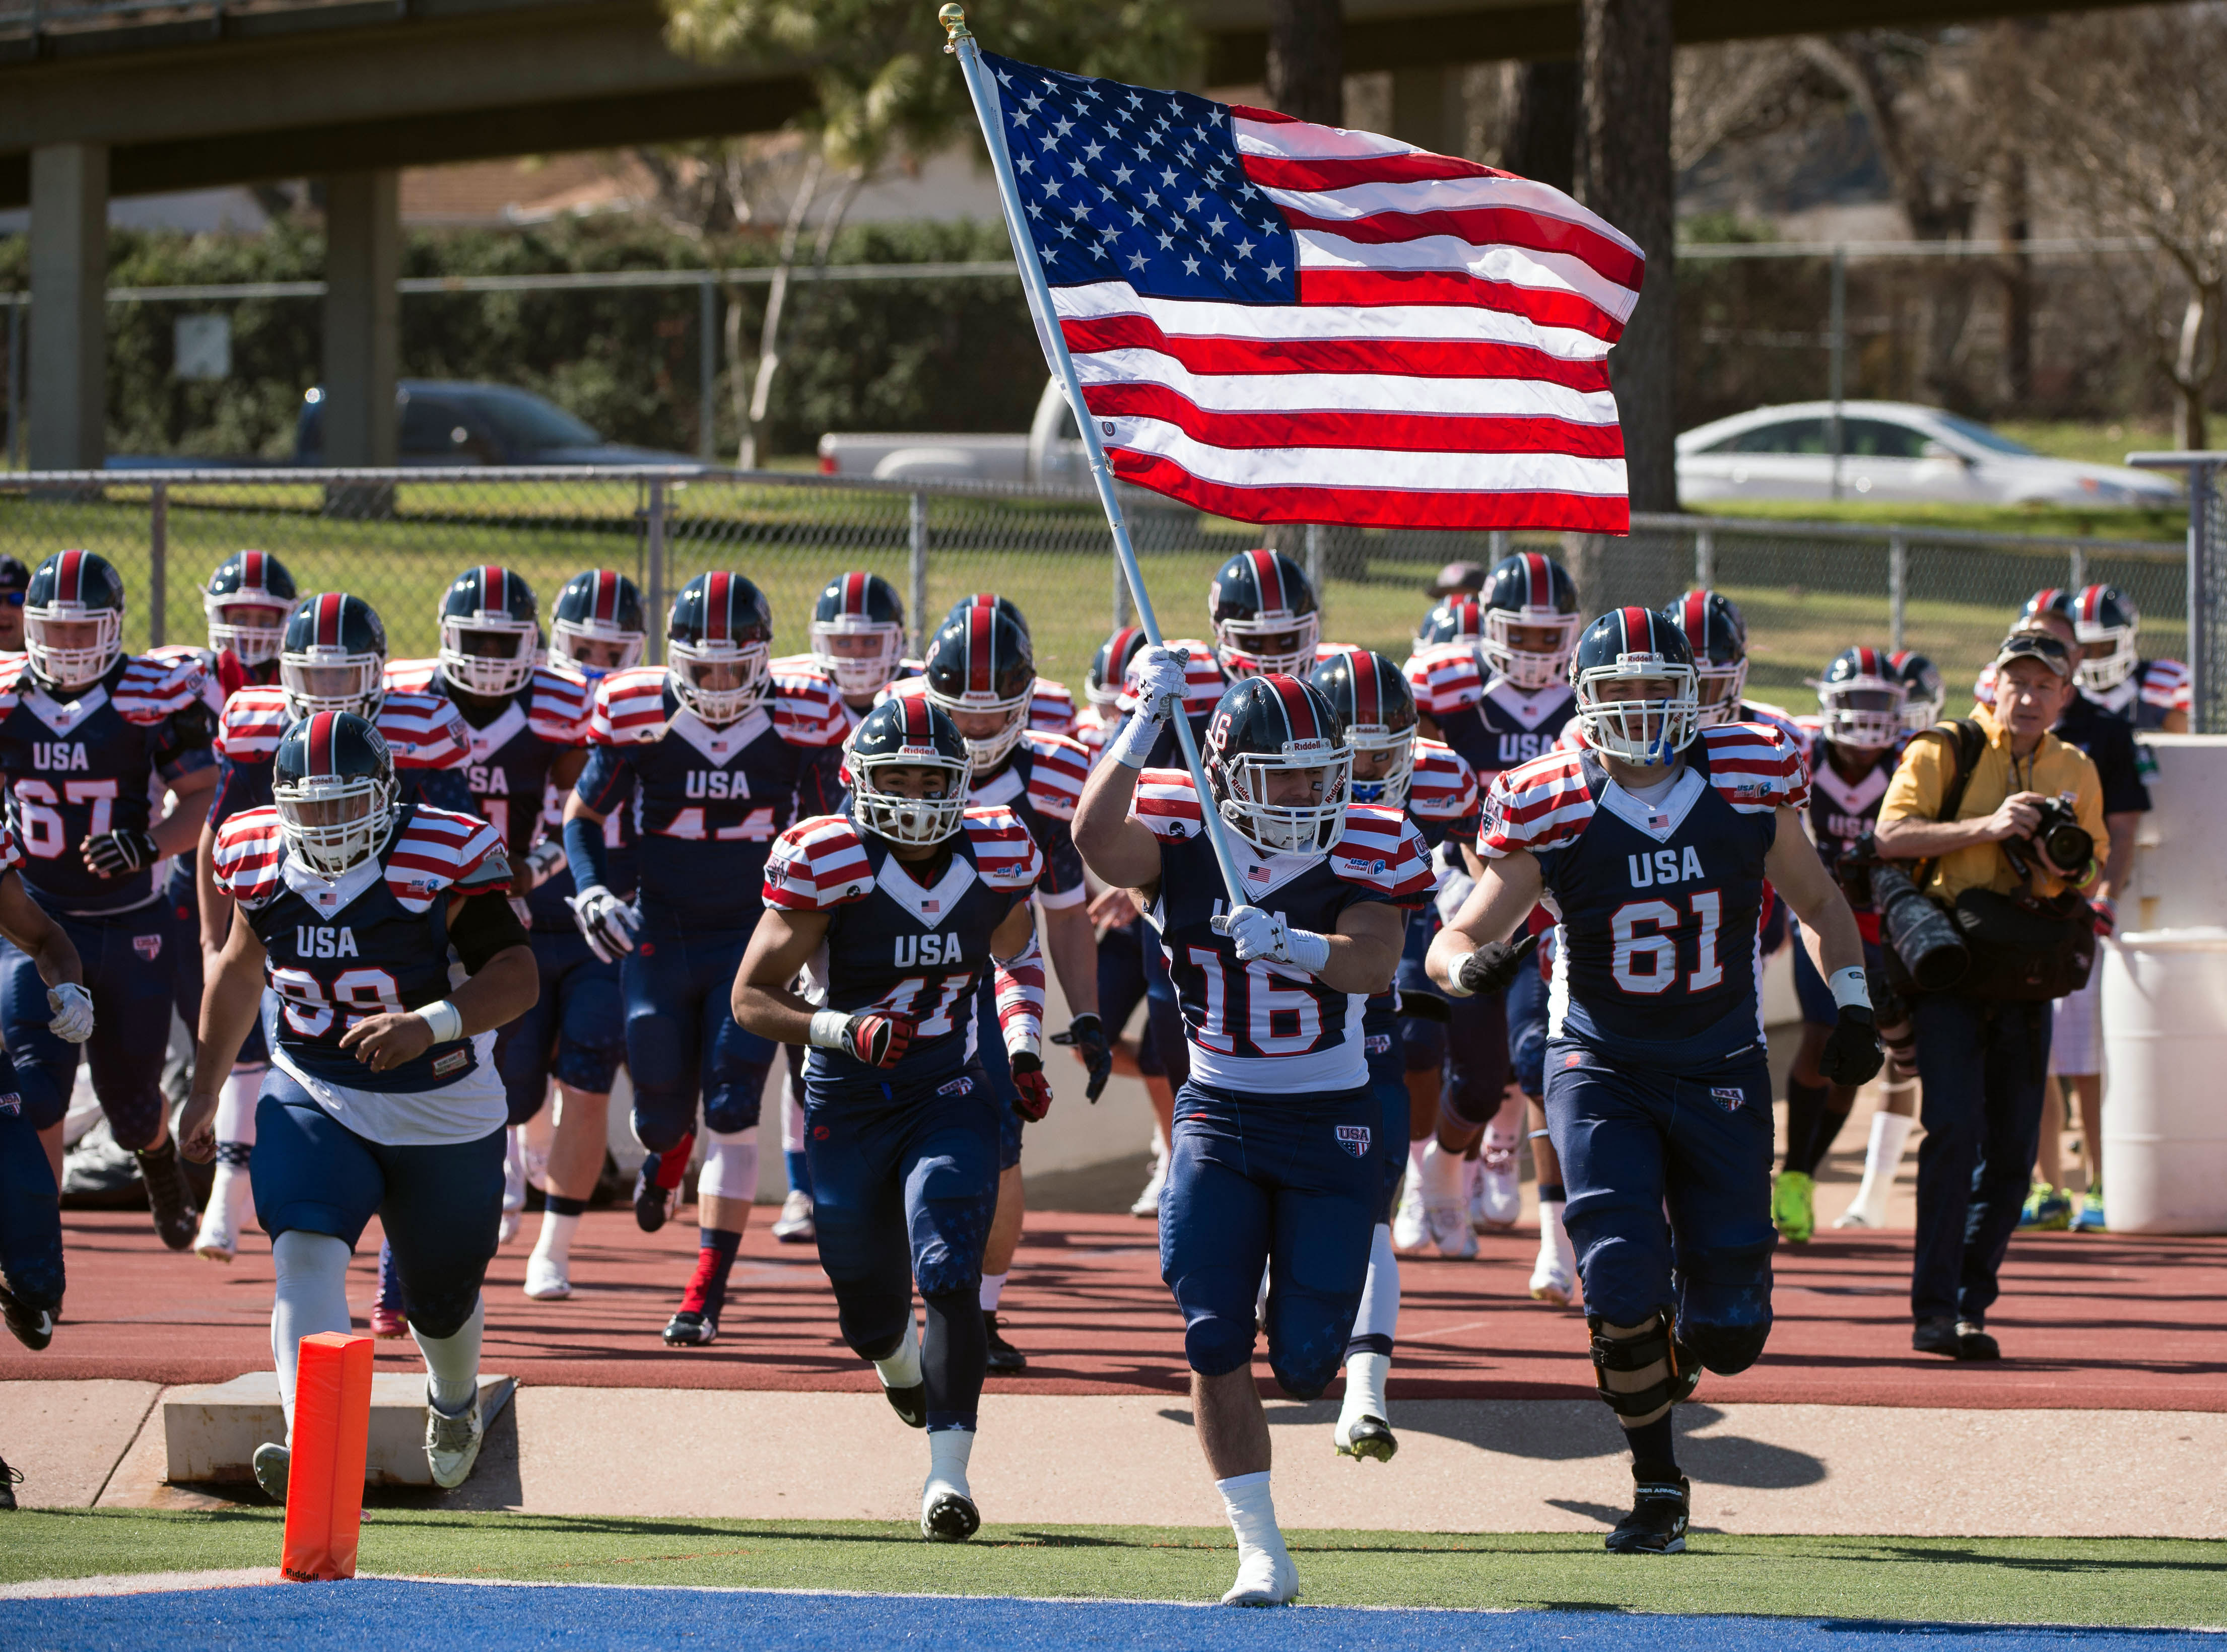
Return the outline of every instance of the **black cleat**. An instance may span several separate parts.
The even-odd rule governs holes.
[[[885,1386],[883,1392],[892,1408],[907,1426],[917,1429],[926,1429],[927,1394],[926,1385],[923,1381],[909,1387],[900,1387]]]
[[[645,1234],[655,1234],[660,1230],[677,1205],[679,1190],[660,1187],[653,1180],[658,1158],[653,1154],[637,1173],[633,1193],[633,1205],[638,1228]]]
[[[1634,1508],[1604,1540],[1608,1552],[1621,1553],[1665,1554],[1684,1553],[1690,1508],[1690,1483],[1682,1474],[1674,1482],[1642,1482],[1636,1484]]]
[[[1959,1321],[1956,1325],[1959,1359],[1972,1362],[1991,1362],[2000,1360],[2001,1356],[2000,1346],[1996,1339],[1986,1331],[1980,1321]]]
[[[1914,1351],[1939,1355],[1962,1362],[1988,1362],[2000,1359],[2000,1345],[1977,1322],[1959,1322],[1944,1316],[1918,1320],[1914,1326],[1911,1344]]]
[[[54,1310],[35,1308],[0,1285],[0,1317],[17,1340],[32,1351],[41,1351],[50,1344],[57,1321]]]
[[[921,1525],[922,1535],[928,1540],[947,1542],[966,1541],[975,1534],[980,1525],[979,1513],[969,1498],[954,1491],[947,1490],[938,1495],[922,1512]]]
[[[199,1227],[200,1212],[195,1204],[174,1140],[166,1142],[160,1147],[134,1153],[147,1193],[155,1228],[165,1247],[175,1252],[191,1249]]]
[[[993,1375],[1017,1375],[1025,1373],[1029,1362],[1024,1354],[1000,1334],[998,1316],[994,1311],[986,1311],[983,1315],[987,1342],[987,1373]]]
[[[708,1346],[717,1339],[718,1329],[716,1322],[699,1312],[682,1309],[673,1315],[661,1334],[666,1345],[675,1347]]]
[[[1363,1415],[1356,1419],[1347,1432],[1344,1441],[1337,1445],[1337,1451],[1358,1460],[1366,1459],[1384,1462],[1391,1461],[1398,1449],[1397,1440],[1388,1421],[1374,1415]]]
[[[10,1467],[3,1459],[0,1459],[0,1511],[15,1511],[18,1506],[13,1486],[22,1483],[25,1477],[21,1471]]]

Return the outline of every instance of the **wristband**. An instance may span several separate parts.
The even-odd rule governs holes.
[[[1298,929],[1287,930],[1285,950],[1292,964],[1318,977],[1329,962],[1330,947],[1326,937],[1318,933]]]
[[[823,1008],[813,1013],[810,1020],[808,1041],[814,1047],[835,1050],[848,1050],[845,1032],[851,1017],[848,1013]]]
[[[1133,714],[1119,732],[1108,750],[1108,755],[1125,766],[1139,769],[1145,767],[1165,726],[1165,720],[1152,718],[1140,710]]]
[[[1834,973],[1828,982],[1836,1007],[1843,1009],[1856,1007],[1871,1009],[1866,973],[1862,966],[1847,966]]]
[[[1474,954],[1473,950],[1464,953],[1451,960],[1444,988],[1450,997],[1464,998],[1473,996],[1473,992],[1461,982],[1462,968]]]
[[[412,1012],[426,1023],[435,1043],[454,1042],[463,1036],[462,1016],[451,1000],[439,1000],[419,1008]]]

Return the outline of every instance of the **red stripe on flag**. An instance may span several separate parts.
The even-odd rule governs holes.
[[[1170,335],[1149,315],[1123,314],[1063,320],[1061,328],[1072,352],[1083,354],[1120,348],[1142,348],[1165,354],[1193,373],[1209,374],[1359,373],[1452,379],[1490,379],[1550,384],[1582,392],[1597,393],[1611,387],[1605,360],[1568,360],[1533,347],[1492,341],[1469,341],[1426,338],[1303,338],[1189,334]]]
[[[1476,177],[1526,182],[1516,175],[1479,163],[1419,150],[1365,157],[1268,156],[1243,152],[1248,175],[1260,186],[1297,191],[1330,191],[1362,184],[1415,182]]]
[[[1311,308],[1350,307],[1361,308],[1426,304],[1483,309],[1522,316],[1541,326],[1579,331],[1612,344],[1620,337],[1623,326],[1583,296],[1488,280],[1460,271],[1436,269],[1304,268],[1298,272],[1299,303]]]
[[[1591,424],[1547,417],[1384,412],[1340,409],[1284,411],[1217,412],[1202,409],[1191,399],[1164,386],[1133,382],[1087,386],[1085,402],[1093,413],[1158,419],[1211,446],[1235,449],[1311,447],[1435,452],[1546,453],[1589,458],[1621,458],[1625,451],[1618,424]]]
[[[1381,212],[1356,218],[1319,218],[1284,207],[1278,208],[1294,229],[1332,235],[1361,245],[1398,245],[1438,236],[1451,237],[1475,246],[1510,246],[1558,253],[1579,259],[1606,279],[1630,289],[1640,288],[1645,263],[1618,244],[1576,225],[1561,223],[1519,208],[1478,207],[1409,213]],[[1263,187],[1279,187],[1264,181],[1257,157],[1246,156],[1247,176]]]
[[[1552,529],[1621,534],[1630,532],[1629,498],[1529,488],[1516,493],[1286,486],[1243,487],[1198,477],[1162,456],[1109,446],[1108,457],[1117,476],[1210,513],[1248,523],[1306,522],[1447,529]]]
[[[1275,111],[1246,105],[1230,105],[1228,108],[1233,118],[1270,124],[1301,124],[1298,118]]]

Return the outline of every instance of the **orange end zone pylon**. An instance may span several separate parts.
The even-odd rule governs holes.
[[[356,1572],[373,1367],[373,1341],[368,1336],[328,1332],[303,1337],[300,1343],[281,1572],[288,1581],[320,1581],[352,1578]]]

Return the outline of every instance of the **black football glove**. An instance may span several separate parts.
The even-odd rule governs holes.
[[[1113,1070],[1112,1050],[1100,1017],[1096,1013],[1088,1012],[1074,1017],[1067,1031],[1051,1036],[1050,1043],[1076,1049],[1084,1063],[1088,1075],[1086,1099],[1094,1104],[1103,1091]]]
[[[1831,1084],[1858,1088],[1879,1074],[1885,1058],[1873,1011],[1862,1005],[1842,1005],[1819,1060],[1820,1075]]]
[[[1460,964],[1457,974],[1457,984],[1473,994],[1500,992],[1514,983],[1539,944],[1540,934],[1534,931],[1516,943],[1491,942],[1477,948]]]
[[[125,827],[86,839],[80,853],[87,867],[103,877],[120,877],[148,867],[163,857],[151,834],[143,829]]]

